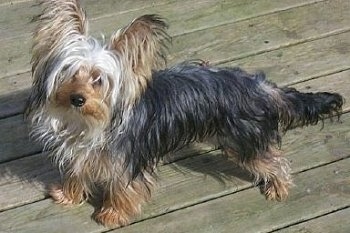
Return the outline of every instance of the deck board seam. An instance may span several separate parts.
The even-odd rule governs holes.
[[[325,34],[307,38],[293,42],[284,45],[280,45],[255,52],[253,52],[246,54],[238,56],[220,60],[211,63],[214,65],[223,65],[231,62],[236,61],[263,54],[288,48],[298,45],[300,45],[327,38],[338,35],[344,34],[350,32],[350,27],[346,28],[344,28],[326,33]],[[27,69],[20,71],[17,73],[13,73],[8,75],[0,76],[0,79],[10,78],[10,77],[27,73],[29,74],[31,73],[30,69]],[[344,70],[349,68],[343,68]],[[339,72],[342,71],[341,69]],[[311,77],[310,80],[312,79]]]
[[[136,221],[131,223],[130,225],[137,224],[148,220],[157,218],[162,216],[189,208],[206,203],[212,201],[228,196],[233,195],[237,193],[255,188],[257,187],[252,184],[250,184],[250,185],[241,189],[232,191],[233,192],[228,192],[214,196],[204,200],[199,200],[198,202],[186,205],[187,206],[181,206],[175,209],[172,209],[163,213],[155,214],[157,215],[147,217],[143,219],[137,220]],[[325,166],[347,159],[350,159],[350,155],[349,157],[339,159],[331,163],[322,164]],[[116,229],[110,229],[112,230],[102,231],[102,233],[106,233],[114,231]],[[300,174],[302,172],[292,172],[292,175]],[[280,228],[274,229],[274,231],[280,230]],[[350,206],[350,205],[345,206],[347,207],[340,207],[342,208],[346,208]],[[319,168],[323,166],[318,166],[314,168]],[[269,233],[271,232],[267,232],[265,233]]]
[[[284,85],[281,85],[281,87],[291,86],[304,83],[312,80],[316,80],[316,79],[325,77],[337,74],[348,71],[350,70],[350,66],[348,67],[337,69],[331,70],[327,72],[322,73],[317,75],[306,77],[304,78],[306,79],[299,80],[294,82],[290,82]]]
[[[5,2],[0,4],[0,7],[11,5],[13,5],[23,3],[33,1],[31,0],[17,0],[15,1]],[[33,3],[35,3],[34,0]]]
[[[297,8],[305,7],[310,5],[331,1],[329,0],[314,0],[316,1],[299,4],[298,4],[283,8],[272,11],[267,12],[248,17],[249,18],[242,18],[230,21],[227,21],[220,24],[209,26],[211,27],[203,27],[192,30],[191,30],[177,34],[172,35],[173,38],[182,36],[197,32],[205,31],[206,30],[228,25],[247,21],[261,17],[263,17],[276,14],[294,9],[299,9]]]
[[[311,37],[295,41],[284,45],[280,45],[266,49],[260,51],[252,52],[247,54],[220,60],[212,63],[215,65],[223,65],[223,64],[243,59],[263,54],[274,51],[277,51],[281,49],[284,49],[299,45],[306,44],[315,41],[325,39],[330,37],[339,35],[344,34],[350,32],[350,27],[346,28],[343,28],[336,30],[323,34],[316,35]]]
[[[319,165],[314,165],[313,167],[304,169],[292,174],[299,174],[307,172],[311,170],[326,166],[342,161],[348,159],[350,159],[350,155],[349,153],[346,157],[340,158],[336,160],[327,162]]]
[[[306,219],[302,219],[298,221],[293,222],[284,226],[274,229],[272,231],[268,231],[264,233],[272,233],[277,232],[281,230],[287,229],[294,226],[314,220],[339,212],[347,209],[350,208],[350,205],[346,205],[346,206],[341,207],[337,209],[312,217]]]
[[[294,5],[287,7],[277,9],[260,14],[250,16],[246,18],[240,18],[230,21],[228,21],[207,27],[201,27],[191,30],[186,31],[176,34],[171,35],[173,38],[182,36],[197,32],[200,32],[209,29],[217,28],[218,27],[241,22],[247,21],[261,17],[277,14],[281,12],[284,12],[290,10],[308,6],[319,3],[331,1],[329,0],[315,0],[315,1],[299,4]],[[89,19],[90,22],[96,21],[102,19],[119,15],[126,13],[144,9],[149,8],[145,6],[146,7],[137,8],[127,11],[127,10],[119,12],[113,14],[113,13],[100,16]],[[3,38],[0,38],[0,41],[4,40],[24,38],[32,35],[32,33],[26,32],[25,33],[15,36]],[[163,3],[161,4],[155,6],[158,6],[166,5],[169,3]],[[11,4],[9,3],[3,3],[6,4]],[[0,7],[2,6],[0,3]]]

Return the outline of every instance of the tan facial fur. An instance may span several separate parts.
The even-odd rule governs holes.
[[[100,74],[99,70],[95,69],[90,69],[85,67],[81,67],[72,78],[62,83],[59,87],[54,97],[54,101],[57,107],[72,108],[77,110],[83,115],[92,117],[96,120],[106,122],[109,117],[109,113],[106,105],[106,101],[108,101],[104,99],[104,93],[102,93]],[[71,95],[78,94],[85,98],[85,103],[81,107],[77,107],[71,104]]]

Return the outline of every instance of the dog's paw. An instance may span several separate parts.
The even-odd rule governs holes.
[[[110,227],[116,228],[117,227],[121,227],[129,224],[130,223],[129,216],[124,216],[117,210],[111,207],[107,207],[109,208],[103,208],[100,210],[95,212],[92,217],[96,220],[95,221],[105,226]]]
[[[288,192],[290,184],[286,182],[283,182],[279,180],[272,180],[267,183],[260,186],[261,191],[265,196],[267,200],[285,201],[286,200],[288,196]]]

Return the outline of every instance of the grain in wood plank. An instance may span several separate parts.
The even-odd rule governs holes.
[[[346,15],[350,10],[350,4],[343,0],[338,0],[319,3],[272,14],[243,21],[192,33],[182,36],[173,38],[174,50],[170,55],[172,61],[180,60],[184,57],[208,59],[212,63],[229,61],[275,49],[282,47],[307,41],[311,39],[323,37],[336,31],[349,30],[350,15]]]
[[[349,180],[350,172],[349,168],[350,164],[350,158],[325,166],[313,169],[296,175],[295,180],[297,185],[291,192],[291,196],[288,201],[279,203],[266,201],[263,197],[257,198],[255,189],[250,189],[188,208],[135,224],[125,228],[119,229],[113,232],[123,233],[132,232],[164,232],[175,233],[187,232],[214,233],[218,232],[222,233],[243,232],[248,233],[267,232],[301,220],[300,217],[304,219],[312,218],[350,205],[350,185]]]
[[[60,183],[60,176],[47,153],[40,153],[15,160],[9,161],[11,162],[0,163],[0,211],[23,205],[32,202],[45,199],[47,186],[56,183]],[[212,146],[201,143],[200,143],[187,146],[180,151],[165,157],[162,164],[167,164],[180,159],[187,158],[208,152],[208,150],[213,150]]]
[[[330,37],[305,43],[290,47],[280,49],[255,56],[254,59],[246,58],[223,64],[224,66],[231,65],[240,65],[252,71],[257,70],[263,70],[267,72],[268,78],[275,82],[285,84],[291,82],[301,81],[307,79],[311,76],[323,75],[327,73],[350,68],[347,46],[350,33],[346,33]],[[261,47],[262,41],[258,46],[255,40],[250,40],[244,39],[244,35],[249,31],[249,22],[240,22],[236,26],[243,29],[239,33],[241,40],[246,41],[238,44],[231,43],[229,37],[218,43],[221,49],[213,45],[205,45],[202,51],[193,38],[192,41],[184,36],[184,41],[188,42],[187,47],[181,47],[184,43],[178,45],[174,43],[174,51],[170,56],[174,56],[173,60],[185,60],[187,55],[185,51],[195,57],[192,53],[190,47],[193,46],[194,50],[198,57],[204,58],[211,55],[214,59],[208,59],[212,62],[224,59],[234,53],[231,51],[242,50],[234,52],[238,56],[242,56],[246,53],[254,54],[257,48],[264,49],[265,52],[271,50],[274,46],[283,47],[283,43],[289,44],[290,40],[287,38],[281,38],[279,42],[270,43]],[[23,110],[26,97],[28,90],[23,90],[30,87],[31,80],[28,72],[23,74],[0,78],[0,107],[0,118],[19,113]],[[324,11],[325,6],[319,7],[319,5],[324,3],[320,3],[305,11],[301,8],[299,10],[304,12],[301,18],[306,20],[299,23],[290,19],[289,27],[285,26],[284,30],[290,31],[297,26],[298,28],[298,33],[310,36],[315,29],[311,21]],[[334,14],[332,24],[328,23],[327,25],[334,25],[327,30],[333,31],[338,26],[343,27],[349,19],[342,17],[342,14]],[[292,18],[291,11],[287,11],[274,15],[276,22],[280,18]],[[259,34],[267,36],[270,34],[280,34],[281,29],[277,27],[272,31],[266,31]],[[259,19],[267,28],[272,19]],[[19,92],[9,96],[6,95],[16,90],[21,90],[25,93]],[[215,33],[216,38],[220,38],[218,34],[226,34],[219,31]],[[202,38],[198,33],[194,33],[195,38]],[[206,30],[207,34],[211,35],[214,33]],[[213,37],[212,40],[207,40],[216,43]],[[314,17],[306,17],[311,14]],[[321,29],[316,30],[319,33]],[[211,46],[216,49],[212,50]],[[243,23],[247,25],[239,25]]]
[[[11,5],[12,5],[24,2],[29,2],[34,0],[0,0],[0,4],[1,8],[2,6]]]
[[[138,220],[157,216],[189,206],[238,191],[251,186],[250,177],[225,159],[219,151],[183,160],[176,163],[159,167],[160,185],[151,202],[145,205],[144,212]],[[283,148],[286,152],[288,159],[292,161],[292,167],[294,172],[304,171],[316,166],[317,167],[348,157],[350,153],[349,142],[350,135],[349,125],[336,124],[326,124],[321,134],[318,127],[308,127],[301,131],[292,132],[285,137]],[[74,207],[71,211],[53,204],[49,200],[39,201],[42,197],[41,188],[35,193],[33,189],[23,187],[24,193],[16,194],[22,196],[26,194],[32,197],[36,195],[38,202],[0,213],[0,221],[7,223],[5,229],[11,228],[17,232],[29,231],[45,232],[46,228],[53,222],[60,221],[62,225],[74,232],[84,232],[87,227],[90,233],[102,229],[87,218],[92,212],[92,207],[88,205]],[[9,221],[14,215],[19,217],[21,224],[17,227],[13,222]],[[256,187],[251,192],[255,195],[252,199],[263,199]],[[5,195],[15,195],[4,185],[0,190],[5,190]],[[343,121],[350,121],[350,114],[344,114]],[[302,183],[296,180],[298,187],[307,187]],[[50,175],[44,173],[37,175],[45,177]],[[293,188],[291,198],[296,194]],[[197,218],[196,213],[190,216]],[[11,170],[6,173],[11,175]],[[19,173],[14,177],[20,177]],[[83,224],[84,228],[79,227]],[[38,177],[39,181],[43,179]],[[3,202],[3,206],[7,204]]]
[[[276,233],[333,233],[350,233],[349,215],[350,216],[350,207],[340,210],[330,214],[314,219],[295,225],[291,226],[287,228],[276,231]]]
[[[12,93],[8,95],[4,95],[0,96],[0,120],[4,118],[6,118],[17,115],[23,113],[26,107],[27,100],[29,96],[30,92],[30,88],[28,88],[23,90],[12,92]]]
[[[8,4],[0,5],[0,28],[2,32],[0,36],[0,40],[7,38],[18,39],[22,39],[26,36],[30,36],[30,32],[34,30],[35,26],[33,22],[34,18],[41,13],[41,8],[37,1],[23,1],[16,4]],[[92,0],[86,0],[81,2],[83,7],[86,11],[90,22],[97,18],[110,17],[112,15],[116,18],[121,19],[126,18],[125,20],[130,20],[128,16],[131,12],[138,12],[139,14],[146,9],[150,11],[155,8],[161,7],[166,4],[172,4],[172,1],[166,0],[159,0],[155,1],[147,0],[121,1],[99,0],[100,1]],[[127,21],[122,22],[116,25],[123,25],[123,23],[127,23]],[[184,2],[181,0],[177,2]],[[187,2],[189,1],[185,0],[183,1]]]
[[[280,85],[285,85],[300,82],[317,77],[342,71],[350,68],[350,60],[347,58],[350,53],[350,43],[349,45],[350,32],[346,32],[321,39],[300,44],[293,46],[272,51],[254,56],[241,59],[223,64],[226,66],[241,66],[249,71],[260,70],[266,73],[268,78],[273,80]]]
[[[348,99],[350,96],[348,98],[348,92],[350,88],[350,70],[346,70],[346,71],[339,72],[334,74],[320,77],[306,82],[302,82],[297,84],[295,84],[292,86],[303,92],[313,92],[317,91],[324,92],[337,92],[343,95]],[[350,102],[349,104],[346,100],[344,107],[346,109],[350,107]]]
[[[23,211],[16,211],[16,209],[0,212],[0,219],[4,221],[0,225],[0,232],[11,233],[49,233],[47,232],[54,233],[97,233],[107,229],[93,222],[93,220],[88,216],[95,210],[89,205],[84,205],[71,207],[67,207],[56,205],[49,199],[17,208],[17,210],[21,209]]]
[[[324,135],[325,137],[324,136],[324,141],[328,143],[329,141],[328,142],[329,136],[330,135]],[[340,153],[336,152],[338,151],[334,151],[334,148],[331,148],[333,155],[335,156]],[[346,137],[344,138],[350,138],[348,137],[344,136]]]
[[[176,7],[168,7],[166,13],[162,11],[162,7],[156,9],[152,9],[150,12],[143,10],[140,13],[134,12],[131,18],[124,18],[113,17],[105,21],[97,20],[91,22],[92,34],[96,34],[99,35],[104,32],[108,35],[113,31],[130,21],[134,17],[138,16],[145,13],[159,13],[168,18],[173,18],[176,22],[168,21],[172,26],[169,31],[176,31],[183,32],[183,26],[179,25],[179,21],[183,24],[187,25],[188,30],[195,30],[198,26],[202,30],[213,22],[220,21],[221,11],[225,11],[226,18],[234,12],[248,12],[252,5],[256,11],[251,10],[251,11],[246,18],[254,17],[259,15],[263,12],[266,14],[286,9],[290,6],[291,8],[305,4],[312,3],[318,1],[312,0],[305,1],[299,0],[294,0],[297,1],[294,5],[289,2],[274,0],[272,2],[266,3],[267,0],[261,1],[253,1],[254,3],[250,4],[251,0],[247,2],[242,0],[239,1],[243,4],[231,4],[237,1],[228,1],[228,5],[219,9],[217,4],[212,5],[211,1],[206,1],[210,6],[214,6],[214,14],[208,14],[212,11],[208,10],[206,16],[201,13],[206,9],[198,8],[198,11],[191,11],[192,8],[198,4],[187,4],[192,7],[183,8],[183,4],[180,4],[175,1]],[[29,70],[30,51],[31,41],[29,33],[22,38],[15,39],[7,38],[0,40],[0,45],[3,49],[0,55],[0,77],[7,76],[27,71]],[[186,21],[179,20],[185,17]],[[191,12],[185,12],[187,8]],[[200,40],[195,43],[200,44]]]
[[[99,32],[105,23],[116,22],[116,25],[122,25],[127,23],[133,18],[145,13],[154,13],[172,16],[167,18],[175,24],[179,25],[178,29],[175,33],[177,34],[194,30],[193,25],[187,22],[192,21],[198,24],[198,28],[204,28],[253,17],[258,13],[261,15],[273,12],[315,3],[326,0],[307,0],[309,1],[295,0],[285,2],[274,0],[262,0],[258,2],[251,0],[224,1],[220,0],[204,1],[206,0],[196,1],[196,4],[188,0],[172,1],[167,0],[147,1],[138,0],[136,1],[121,1],[99,0],[98,2],[94,0],[87,0],[82,2],[82,6],[86,10],[89,20],[93,23],[92,28]],[[34,24],[31,23],[33,17],[39,14],[41,9],[39,5],[34,1],[24,1],[17,4],[8,4],[0,5],[1,26],[2,32],[0,36],[0,40],[6,38],[17,38],[26,34],[34,29]],[[101,23],[93,24],[98,18]],[[199,7],[202,14],[196,12]],[[178,12],[178,17],[172,12]],[[198,14],[197,18],[192,16]],[[112,27],[110,30],[116,29]]]
[[[0,119],[0,162],[11,160],[26,155],[38,152],[41,150],[41,147],[29,140],[29,133],[27,125],[23,119],[23,115],[17,115],[10,118]]]
[[[49,184],[58,183],[60,178],[57,169],[53,168],[47,154],[38,154],[9,162],[0,164],[0,185],[1,189],[0,194],[0,209],[1,211],[23,205],[35,201],[44,199],[46,195],[47,185]]]

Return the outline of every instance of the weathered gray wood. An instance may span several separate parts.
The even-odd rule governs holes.
[[[60,182],[60,176],[56,167],[53,165],[48,153],[42,153],[29,156],[8,162],[0,163],[0,212],[12,208],[40,200],[45,199],[47,185]],[[188,158],[212,151],[212,147],[208,145],[198,143],[196,144],[190,145],[175,153],[164,158],[163,164],[168,164],[179,159]]]
[[[10,118],[1,119],[0,122],[0,162],[11,160],[20,157],[34,153],[38,152],[42,149],[37,145],[29,140],[29,132],[27,126],[24,122],[23,115],[18,115]]]
[[[262,70],[266,72],[268,78],[274,80],[278,83],[283,85],[300,82],[306,79],[311,79],[320,76],[345,70],[350,68],[350,60],[347,58],[350,51],[349,47],[350,32],[348,32],[321,39],[323,40],[312,41],[286,48],[282,48],[277,50],[238,60],[224,64],[227,65],[233,65],[242,66],[248,70]]]
[[[182,160],[176,163],[159,167],[160,186],[151,202],[145,206],[145,210],[139,220],[156,216],[188,206],[239,191],[250,186],[250,178],[234,165],[226,160],[218,150],[211,153]],[[348,124],[333,123],[335,124],[326,124],[324,129],[320,132],[317,126],[293,131],[286,135],[282,148],[286,151],[286,155],[292,163],[292,168],[295,173],[319,166],[348,157],[350,153],[349,141],[350,131]],[[7,222],[6,229],[11,226],[12,222],[8,222],[14,215],[21,219],[21,226],[13,226],[16,232],[45,232],[46,227],[49,227],[51,223],[59,220],[65,227],[73,232],[84,232],[86,228],[80,229],[81,223],[92,232],[102,229],[88,219],[93,209],[88,205],[75,208],[72,211],[53,205],[48,199],[0,213],[0,222]],[[22,162],[33,158],[24,158],[21,163],[12,162],[11,166],[4,166],[9,168],[6,174],[13,174],[11,178],[0,187],[2,199],[1,207],[6,209],[17,204],[7,202],[7,195],[15,195],[11,182],[19,182],[15,172],[21,173],[21,166],[28,164],[34,164],[42,162],[42,157],[38,156],[30,162]],[[42,200],[42,193],[43,187],[27,188],[24,180],[23,187],[24,193],[17,193],[18,197],[17,203],[22,201],[25,195],[32,197],[32,202]],[[50,181],[50,169],[41,168],[39,173],[36,177],[35,172],[30,174],[29,178],[38,185],[43,185],[35,180],[44,181]],[[246,201],[262,199],[256,187],[252,192],[255,196]],[[291,196],[292,201],[298,197],[299,193],[292,189]],[[350,119],[350,114],[345,114],[342,118],[347,123]],[[295,181],[298,187],[308,187],[298,180]],[[28,167],[24,167],[23,171],[29,171]],[[314,204],[314,199],[308,201]],[[34,170],[39,168],[33,166]]]
[[[350,22],[350,13],[348,18],[339,13],[329,15],[332,11],[328,12],[324,9],[335,9],[335,11],[350,10],[350,5],[348,8],[336,3],[339,0],[325,3],[320,3],[310,6],[290,10],[247,21],[194,33],[180,37],[174,38],[174,52],[170,52],[171,61],[178,61],[196,57],[207,58],[211,61],[223,60],[228,57],[236,56],[241,57],[261,51],[268,51],[278,47],[282,47],[291,43],[296,40],[301,40],[312,37],[321,32],[327,33],[330,31],[339,30]],[[347,50],[347,42],[350,37],[350,32],[334,37],[330,37],[265,53],[255,57],[254,59],[246,58],[238,60],[232,63],[227,63],[222,65],[240,65],[251,70],[263,70],[267,72],[270,79],[276,82],[285,84],[291,82],[300,81],[313,75],[318,75],[350,68]],[[31,81],[29,72],[18,75],[0,78],[0,118],[20,113],[24,108],[24,104],[27,97]],[[270,37],[275,39],[266,45],[261,38],[261,43],[256,43],[257,37],[247,40],[246,35],[255,35],[262,37]],[[316,17],[322,21],[319,16],[324,17],[323,21],[327,21],[328,28],[321,25],[316,31],[313,22]],[[290,31],[298,32],[300,39],[290,38]],[[297,13],[300,17],[299,21],[295,21],[292,15]],[[217,45],[212,44],[215,38],[221,38]],[[272,28],[270,22],[276,22],[276,26]],[[255,28],[254,30],[249,27],[251,21]],[[232,39],[241,36],[238,41]],[[335,5],[326,5],[331,3]],[[208,40],[206,42],[200,40]]]
[[[30,36],[30,31],[34,30],[35,24],[33,22],[34,17],[40,14],[41,8],[37,1],[34,1],[25,1],[17,2],[17,4],[6,4],[0,5],[0,13],[1,31],[0,40],[7,38],[17,39],[26,37],[23,35]],[[121,1],[99,0],[100,1],[90,0],[84,0],[86,1],[81,1],[83,6],[86,11],[90,21],[93,21],[99,18],[114,17],[120,19],[124,18],[123,23],[127,23],[125,20],[129,20],[131,12],[138,12],[139,14],[143,11],[151,11],[164,5],[172,4],[172,2],[168,0],[159,0],[155,1],[147,0]],[[179,2],[186,4],[188,0],[180,0]]]
[[[332,0],[311,4],[318,1],[241,0],[233,1],[198,1],[194,4],[182,4],[191,1],[137,1],[86,0],[88,13],[93,18],[91,27],[94,34],[101,32],[109,34],[117,25],[123,25],[142,13],[161,13],[168,18],[171,25],[170,31],[174,38],[174,45],[169,58],[170,63],[188,58],[200,57],[209,61],[241,66],[249,70],[265,70],[270,78],[280,84],[300,83],[294,86],[304,91],[338,91],[350,100],[350,67],[349,58],[350,2],[346,0]],[[315,232],[349,232],[349,225],[336,226],[340,221],[347,222],[348,210],[338,210],[349,206],[349,188],[350,112],[342,116],[342,123],[331,124],[327,121],[323,130],[318,126],[294,130],[284,136],[283,147],[295,173],[297,188],[292,189],[290,199],[285,203],[265,203],[257,188],[252,189],[247,175],[225,160],[218,151],[198,156],[191,156],[212,148],[206,147],[188,148],[182,155],[169,156],[169,161],[178,161],[160,167],[160,186],[151,202],[145,206],[145,212],[136,221],[145,220],[116,232],[216,232],[265,232],[293,225],[282,232],[308,231]],[[54,205],[49,199],[45,199],[45,185],[58,181],[59,176],[45,155],[38,154],[0,164],[0,232],[99,232],[107,230],[88,219],[94,208],[87,204],[72,208],[64,208]],[[0,118],[22,113],[31,80],[29,73],[4,77],[3,71],[17,73],[28,70],[30,39],[29,32],[34,25],[26,23],[35,10],[21,7],[34,1],[0,0]],[[34,153],[41,149],[28,141],[26,126],[21,123],[21,115],[0,120],[0,162],[10,160]],[[3,9],[16,9],[12,14]],[[350,110],[348,100],[344,110]],[[177,160],[189,155],[190,158]],[[319,76],[314,80],[304,81]],[[156,4],[149,7],[150,2]]]
[[[312,0],[305,1],[299,0],[295,0],[292,4],[289,0],[288,2],[275,0],[273,2],[265,0],[263,1],[245,1],[241,0],[237,5],[236,1],[229,1],[222,5],[214,4],[208,1],[202,3],[210,6],[195,8],[200,5],[191,3],[185,4],[175,2],[167,8],[158,8],[150,11],[142,10],[139,12],[132,12],[134,15],[118,18],[117,16],[109,18],[97,20],[91,22],[92,33],[99,36],[101,32],[108,35],[135,17],[145,13],[159,13],[169,19],[169,23],[173,25],[170,29],[171,34],[178,32],[177,34],[200,29],[204,29],[209,26],[213,26],[212,21],[215,25],[225,23],[229,19],[234,22],[232,18],[237,20],[234,15],[239,15],[238,19],[254,17],[258,15],[265,14],[298,6],[305,4],[309,4],[318,1]],[[30,50],[31,41],[29,32],[24,38],[19,38],[15,39],[7,38],[0,40],[0,47],[3,48],[3,53],[0,54],[0,77],[12,75],[19,73],[24,72],[29,70]],[[196,45],[201,45],[200,37],[195,36],[198,40]],[[204,11],[212,13],[207,13],[203,14]],[[341,22],[337,22],[343,27]],[[232,30],[237,30],[238,26]],[[246,14],[243,18],[244,11]],[[224,22],[220,21],[224,18]],[[185,37],[182,41],[186,41]],[[208,43],[207,39],[204,43]],[[189,6],[184,8],[184,5]],[[232,53],[236,51],[232,50]]]
[[[171,15],[170,20],[179,26],[176,33],[177,34],[194,30],[192,23],[196,22],[200,28],[204,28],[253,17],[257,14],[262,15],[273,12],[315,3],[326,0],[307,0],[309,1],[294,0],[287,2],[272,0],[262,0],[258,2],[251,0],[239,0],[226,2],[221,0],[203,1],[196,1],[196,4],[188,0],[173,1],[165,0],[150,1],[152,0],[121,1],[99,0],[98,2],[93,0],[86,0],[81,2],[88,15],[89,21],[93,22],[98,20],[102,21],[96,25],[110,24],[111,20],[118,23],[115,25],[122,25],[127,23],[133,18],[145,13],[155,13],[165,15]],[[29,33],[35,27],[31,22],[34,16],[40,14],[40,6],[34,1],[23,1],[16,4],[0,4],[0,18],[2,22],[0,40],[6,38],[17,38]],[[189,10],[192,13],[196,11],[209,13],[211,14],[201,14],[193,22],[193,14],[188,14]],[[103,27],[94,26],[99,32]],[[184,17],[176,17],[175,11],[180,16]],[[202,20],[199,23],[198,19]]]
[[[12,5],[17,4],[23,2],[27,2],[32,1],[34,0],[0,0],[0,6],[3,7],[1,6]]]
[[[120,233],[135,232],[155,232],[183,233],[187,232],[214,233],[219,232],[223,233],[240,232],[251,233],[260,232],[267,232],[301,220],[300,215],[304,218],[312,218],[350,205],[350,184],[349,180],[350,172],[349,168],[350,164],[350,158],[339,162],[307,171],[296,175],[295,180],[297,186],[292,190],[290,199],[286,202],[278,203],[265,201],[263,197],[257,198],[257,190],[251,189],[181,210],[123,228],[115,231]]]
[[[350,30],[349,26],[350,16],[344,16],[350,10],[350,6],[349,2],[341,0],[334,0],[315,4],[263,16],[244,21],[204,30],[174,38],[174,45],[175,52],[170,54],[172,60],[180,60],[184,57],[207,59],[212,62],[225,62],[257,54],[287,46],[323,37],[336,32]]]
[[[346,99],[350,98],[347,94],[350,88],[350,70],[346,70],[341,72],[330,75],[328,75],[321,77],[308,81],[295,84],[292,86],[299,90],[303,92],[313,92],[317,91],[324,92],[337,92],[343,95]],[[350,102],[349,104],[347,100],[343,108],[347,109],[350,107]]]
[[[345,208],[347,209],[337,211],[337,212],[326,215],[300,224],[294,225],[276,232],[280,233],[297,233],[295,232],[302,233],[350,233],[349,215],[350,217],[350,208]]]
[[[27,88],[19,91],[15,91],[7,95],[4,95],[0,96],[0,119],[6,118],[12,116],[23,113],[25,111],[27,100],[30,94],[30,90],[31,89]]]
[[[46,185],[59,182],[60,178],[57,170],[52,166],[48,157],[46,154],[39,154],[5,163],[0,164],[0,210],[4,210],[29,203],[39,200],[44,199],[46,195]]]

